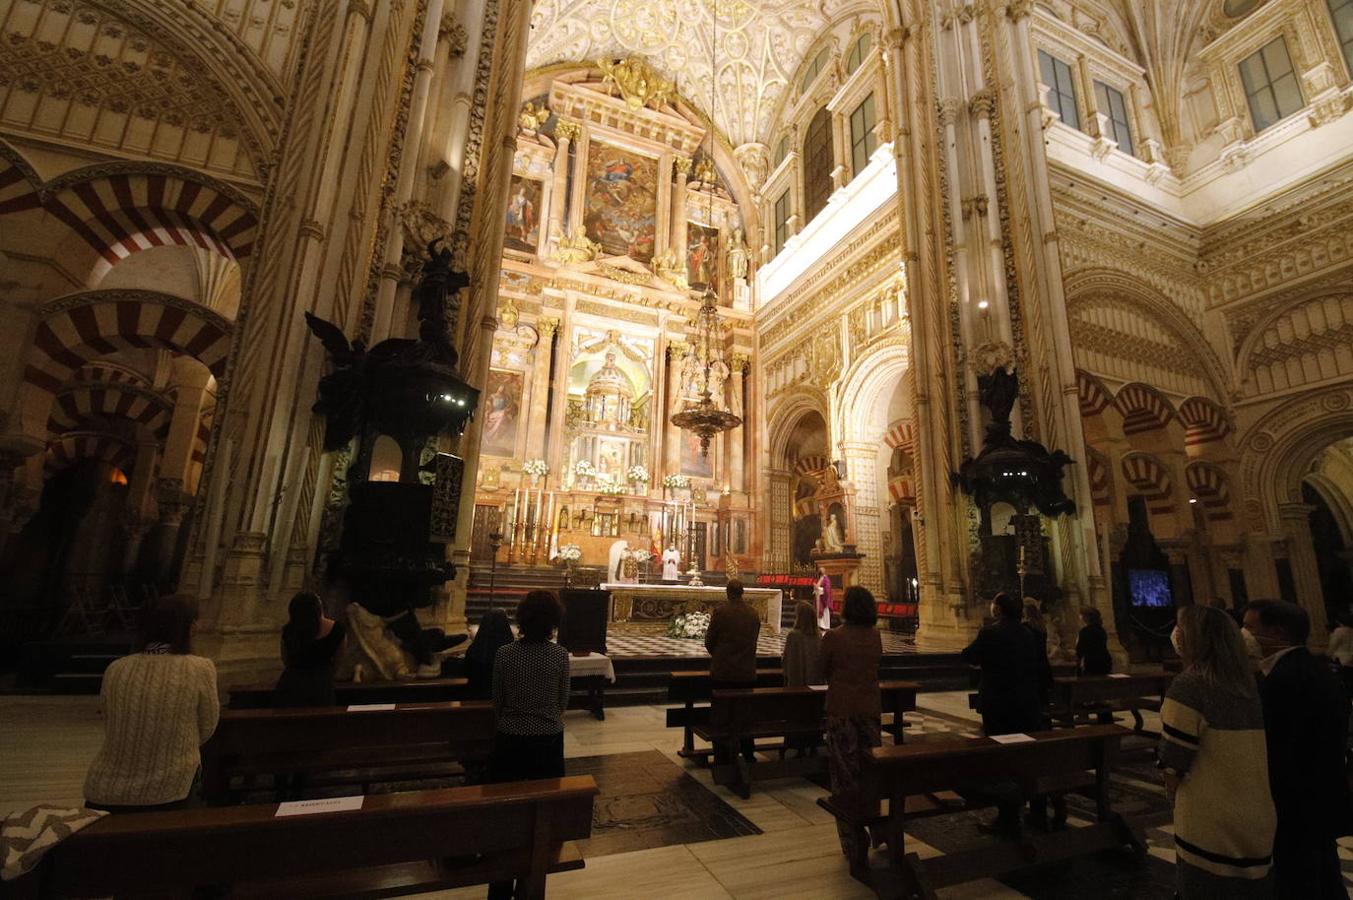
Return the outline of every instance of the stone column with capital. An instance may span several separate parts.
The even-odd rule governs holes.
[[[568,207],[569,163],[569,146],[581,135],[581,128],[577,123],[569,120],[561,119],[555,125],[556,150],[552,174],[551,197],[547,235],[547,257],[552,256],[557,249],[560,241],[570,224],[567,220]]]
[[[555,368],[554,339],[560,325],[559,318],[541,317],[536,324],[539,340],[533,352],[529,410],[527,424],[527,441],[525,451],[526,459],[537,458],[548,459],[546,424],[551,376]]]
[[[180,530],[192,497],[183,490],[183,480],[175,478],[161,478],[156,482],[155,495],[157,507],[153,552],[155,564],[155,580],[161,584],[173,583],[176,578],[175,564]]]
[[[840,447],[845,460],[847,481],[854,487],[854,509],[850,512],[853,520],[856,550],[863,555],[859,570],[859,582],[880,598],[886,598],[883,570],[881,535],[883,525],[880,515],[877,468],[879,449],[877,444],[866,442],[842,442]]]
[[[1295,502],[1279,504],[1279,514],[1287,539],[1288,560],[1291,567],[1297,595],[1297,601],[1310,616],[1311,628],[1308,645],[1313,651],[1322,652],[1328,644],[1327,616],[1324,597],[1309,519],[1312,507],[1306,503]]]
[[[750,364],[750,359],[745,353],[733,353],[730,358],[730,376],[726,395],[732,412],[742,418],[743,424],[729,431],[726,445],[728,449],[727,482],[733,492],[745,493],[748,489],[745,478],[746,462],[744,455],[747,429],[751,426],[745,396],[745,380]]]
[[[676,156],[673,161],[675,176],[675,185],[672,192],[671,215],[671,236],[670,245],[675,252],[676,258],[680,261],[684,275],[687,252],[687,205],[688,191],[687,182],[692,169],[693,161],[690,157]]]
[[[654,476],[660,485],[662,477],[681,473],[681,459],[682,437],[681,429],[671,423],[671,416],[680,411],[683,393],[682,389],[681,376],[684,361],[689,351],[688,346],[678,341],[671,341],[668,346],[667,368],[666,409],[663,414],[662,426],[664,434],[664,455],[662,473]]]

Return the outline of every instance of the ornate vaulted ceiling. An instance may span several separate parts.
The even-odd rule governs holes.
[[[540,0],[535,9],[527,64],[530,69],[563,62],[590,62],[599,58],[639,55],[676,83],[681,93],[707,113],[711,112],[711,86],[717,73],[718,91],[711,118],[733,145],[767,140],[775,110],[802,59],[828,24],[854,12],[878,12],[877,3],[791,0]],[[717,51],[711,61],[711,49],[717,39]]]

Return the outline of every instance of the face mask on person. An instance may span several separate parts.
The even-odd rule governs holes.
[[[1182,645],[1182,639],[1181,632],[1178,626],[1175,626],[1171,633],[1170,637],[1171,643],[1176,653],[1182,657],[1183,656]]]
[[[1241,634],[1247,655],[1253,659],[1261,659],[1264,655],[1261,647],[1255,636],[1247,628],[1241,628]]]

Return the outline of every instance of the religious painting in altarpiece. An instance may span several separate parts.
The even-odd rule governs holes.
[[[490,368],[484,393],[484,420],[482,438],[482,451],[488,455],[515,457],[522,403],[524,384],[524,373]]]
[[[600,245],[604,256],[625,256],[645,264],[652,262],[656,237],[658,169],[656,160],[633,151],[594,141],[588,151],[584,222],[587,237]]]
[[[505,246],[509,249],[534,254],[537,250],[539,240],[543,190],[542,181],[513,174],[506,216]]]
[[[714,446],[711,445],[709,455],[702,453],[699,435],[689,431],[680,431],[681,447],[681,468],[682,474],[693,477],[714,478]]]
[[[687,281],[691,288],[702,291],[708,289],[720,295],[719,261],[720,257],[720,230],[694,222],[688,222],[687,245]]]

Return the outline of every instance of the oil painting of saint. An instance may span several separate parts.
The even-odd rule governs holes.
[[[515,456],[524,377],[522,373],[495,369],[491,369],[486,382],[483,405],[483,453],[499,456]]]
[[[691,288],[699,290],[709,289],[717,294],[720,288],[718,266],[720,256],[719,241],[719,231],[690,221],[688,225],[687,248],[687,281]]]
[[[594,141],[588,155],[584,223],[587,237],[601,245],[604,256],[627,256],[639,262],[648,263],[653,259],[656,232],[657,186],[657,162],[651,158]]]
[[[694,477],[712,478],[714,474],[713,467],[713,459],[716,448],[711,444],[709,456],[702,454],[699,436],[693,432],[681,431],[681,470],[683,474]]]
[[[540,232],[540,218],[542,186],[540,181],[512,175],[506,218],[506,229],[505,246],[509,249],[532,253],[536,253]]]

